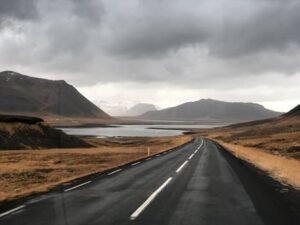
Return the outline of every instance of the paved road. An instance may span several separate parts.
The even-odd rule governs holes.
[[[0,225],[105,225],[121,225],[125,224],[154,225],[191,225],[195,224],[208,225],[234,225],[293,224],[293,221],[287,221],[290,217],[279,207],[274,208],[273,199],[263,194],[262,202],[253,201],[261,188],[246,188],[254,184],[243,170],[238,168],[230,162],[212,141],[199,139],[178,150],[158,156],[123,169],[110,172],[95,180],[86,181],[64,190],[60,193],[50,193],[25,203],[7,212],[0,214]],[[244,176],[251,185],[243,181]],[[252,190],[253,194],[248,194]]]

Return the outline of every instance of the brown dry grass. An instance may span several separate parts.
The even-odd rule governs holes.
[[[0,128],[2,132],[5,132],[9,134],[10,135],[14,134],[16,131],[25,127],[28,127],[28,125],[23,123],[8,123],[0,122]],[[31,127],[30,128],[38,132],[41,132],[42,134],[42,131],[38,125],[37,124],[33,124],[29,126]]]
[[[32,150],[0,151],[0,201],[10,200],[35,193],[45,191],[61,183],[67,182],[73,179],[93,173],[102,171],[136,160],[143,158],[147,156],[147,145],[151,150],[151,154],[155,154],[177,146],[187,142],[193,138],[190,136],[178,136],[174,137],[137,138],[107,139],[88,139],[98,146],[94,148],[78,149],[60,149]]]
[[[235,144],[240,146],[249,147],[253,147],[262,151],[272,153],[272,154],[285,156],[297,159],[300,159],[300,117],[295,118],[281,119],[275,119],[271,121],[264,123],[252,124],[250,123],[246,125],[240,126],[236,126],[206,130],[195,130],[197,134],[205,136],[228,143]]]
[[[237,157],[249,162],[254,165],[258,168],[266,172],[270,175],[275,179],[285,184],[289,184],[299,190],[300,190],[300,161],[290,158],[280,156],[264,152],[259,149],[251,147],[246,147],[234,144],[223,142],[225,141],[214,140],[223,146]]]
[[[249,162],[267,173],[280,182],[288,184],[300,190],[300,117],[279,117],[274,119],[263,121],[255,121],[244,124],[240,124],[222,128],[194,130],[194,133],[200,136],[205,136],[216,141],[225,147],[231,152],[238,157]]]

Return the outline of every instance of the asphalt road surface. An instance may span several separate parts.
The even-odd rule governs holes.
[[[149,225],[225,225],[257,225],[270,224],[275,225],[283,224],[290,225],[298,223],[290,215],[283,204],[272,196],[269,191],[244,169],[238,165],[212,142],[208,140],[198,139],[178,150],[150,158],[110,172],[94,180],[88,180],[67,188],[60,192],[51,192],[31,200],[4,212],[0,213],[0,225],[117,225],[130,224]]]

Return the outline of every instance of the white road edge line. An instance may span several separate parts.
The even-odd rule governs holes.
[[[194,152],[194,154],[196,154],[202,146],[204,142],[203,143],[203,139],[201,139],[201,143],[198,147]]]
[[[141,162],[140,161],[132,164],[130,165],[133,166],[140,164]]]
[[[197,153],[198,151],[202,146],[204,142],[202,138],[201,140],[201,143],[197,149],[196,149],[194,153]]]
[[[134,212],[130,217],[130,220],[135,220],[142,212],[155,198],[167,185],[173,178],[171,177],[169,177],[156,191],[152,193],[142,205],[138,208]]]
[[[121,169],[117,169],[119,170],[116,170],[107,174],[108,176],[109,174],[109,176],[119,172],[123,170]]]
[[[147,161],[153,158],[151,157],[152,158],[147,158],[146,161]]]
[[[22,205],[17,207],[13,209],[12,209],[0,214],[0,217],[3,217],[7,215],[17,211],[25,207],[25,205]]]
[[[85,185],[91,183],[91,181],[86,181],[88,182],[85,182],[81,184],[75,186],[67,189],[63,191],[66,192],[76,189]]]
[[[176,171],[176,173],[179,173],[188,162],[189,161],[185,161]]]
[[[190,156],[188,159],[192,159],[194,155],[194,153],[191,155]]]
[[[199,150],[202,146],[204,142],[202,138],[201,141],[201,143],[197,150]]]

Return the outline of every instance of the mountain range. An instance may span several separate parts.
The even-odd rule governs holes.
[[[124,114],[124,116],[138,116],[150,111],[157,111],[157,107],[156,109],[155,105],[147,103],[140,103],[136,104],[129,108]]]
[[[0,72],[0,112],[8,114],[30,114],[43,116],[48,115],[54,115],[76,117],[110,118],[110,116],[87,99],[77,91],[74,87],[63,80],[50,80],[32,77],[11,71]]]
[[[228,102],[221,101],[210,99],[203,99],[193,102],[188,102],[177,106],[164,109],[156,111],[147,112],[138,117],[139,119],[154,120],[168,120],[181,121],[190,120],[221,121],[225,121],[236,122],[256,120],[264,119],[274,117],[281,115],[281,113],[270,110],[265,108],[261,105],[252,103]]]
[[[48,116],[55,115],[69,117],[84,117],[108,119],[110,116],[91,102],[77,91],[74,87],[63,80],[51,80],[31,77],[12,71],[4,71],[0,73],[0,113],[5,114],[19,114],[43,116]],[[221,121],[240,122],[265,119],[278,116],[282,113],[276,112],[265,108],[261,105],[252,103],[226,102],[210,99],[202,99],[194,102],[188,102],[177,106],[159,110],[152,104],[140,103],[135,105],[120,115],[129,116],[134,116],[139,119],[146,120],[163,120],[184,121],[189,120],[212,121]]]

